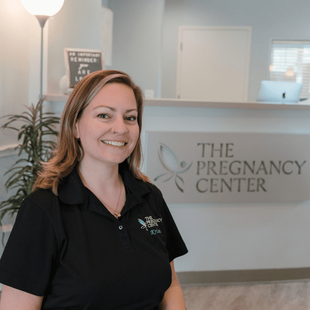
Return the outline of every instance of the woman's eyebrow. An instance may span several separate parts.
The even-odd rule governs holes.
[[[133,111],[138,112],[137,109],[130,109],[125,111],[126,113],[131,112]]]
[[[104,107],[102,108],[107,108],[113,111],[117,111],[116,110],[115,108],[103,105],[98,105],[100,106],[96,106],[94,109],[100,108]]]
[[[103,105],[98,105],[100,106],[96,106],[94,109],[94,110],[100,108],[104,107],[102,108],[107,108],[111,110],[112,111],[116,111],[116,110],[115,108]],[[125,111],[127,113],[129,112],[136,111],[137,113],[137,109],[135,108],[133,109],[129,109]]]

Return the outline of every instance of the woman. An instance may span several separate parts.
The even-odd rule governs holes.
[[[141,159],[141,144],[140,139],[143,103],[142,92],[124,72],[111,70],[103,70],[87,75],[74,89],[63,111],[58,146],[53,158],[45,164],[34,186],[35,191],[22,203],[15,225],[0,262],[0,281],[3,285],[0,310],[69,309],[185,309],[183,295],[174,268],[173,259],[188,252],[160,192],[139,170]]]

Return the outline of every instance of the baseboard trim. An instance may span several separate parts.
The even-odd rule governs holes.
[[[208,285],[242,283],[260,283],[264,282],[287,281],[291,281],[306,280],[310,279],[310,268],[292,268],[288,269],[270,269],[248,270],[236,270],[214,271],[185,272],[178,272],[177,274],[181,285]]]

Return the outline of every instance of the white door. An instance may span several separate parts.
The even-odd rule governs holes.
[[[234,102],[242,102],[247,101],[247,94],[250,52],[251,34],[251,27],[180,27],[179,36],[178,68],[177,77],[177,98],[191,100]]]

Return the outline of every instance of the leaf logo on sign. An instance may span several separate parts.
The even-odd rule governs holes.
[[[189,170],[192,165],[192,163],[188,165],[185,161],[183,161],[179,163],[178,159],[174,153],[169,147],[162,143],[160,143],[158,152],[158,156],[160,161],[162,165],[168,172],[160,175],[155,178],[154,181],[156,181],[161,178],[165,176],[167,176],[168,177],[162,181],[166,182],[174,178],[175,184],[180,191],[183,192],[184,181],[179,175]]]

